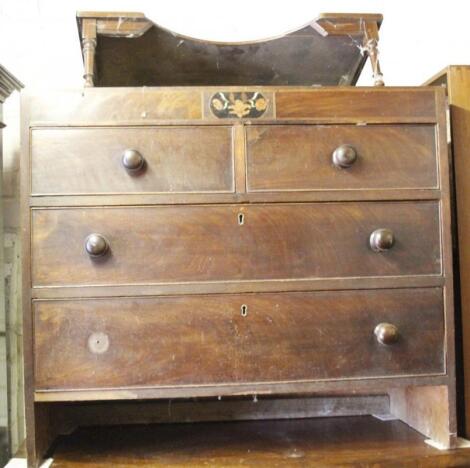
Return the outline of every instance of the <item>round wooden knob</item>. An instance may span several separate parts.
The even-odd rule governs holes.
[[[93,233],[86,238],[85,243],[85,248],[87,253],[92,257],[100,257],[106,254],[109,248],[107,240],[101,234]]]
[[[399,336],[398,329],[395,325],[388,323],[381,323],[376,326],[374,333],[377,340],[380,344],[387,345],[391,345],[397,342]]]
[[[348,168],[353,165],[357,158],[357,152],[354,147],[344,144],[335,149],[332,155],[332,160],[334,165],[339,168]]]
[[[370,246],[372,250],[376,252],[380,252],[388,250],[392,248],[395,241],[393,232],[389,229],[377,229],[371,233],[370,238]]]
[[[139,151],[132,149],[128,149],[124,151],[122,158],[122,164],[127,171],[132,172],[138,172],[144,167],[145,163],[145,159]]]

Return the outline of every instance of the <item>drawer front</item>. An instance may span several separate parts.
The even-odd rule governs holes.
[[[76,128],[36,129],[32,131],[31,147],[32,155],[32,191],[33,195],[56,194],[73,194],[203,192],[234,192],[234,179],[232,145],[232,130],[228,127],[198,127],[152,128],[115,128]],[[137,150],[145,160],[143,169],[137,172],[127,170],[122,163],[123,154],[127,150]]]
[[[247,128],[247,185],[249,191],[298,191],[334,189],[379,189],[434,188],[438,187],[435,133],[434,127],[429,125],[377,126],[353,126],[349,125],[335,126],[290,125],[288,126],[256,126]],[[333,160],[333,153],[339,148],[345,150],[348,146],[349,158],[341,155],[341,149],[337,153],[336,166]]]
[[[261,205],[120,207],[92,208],[34,209],[32,213],[32,286],[143,284],[158,283],[356,277],[441,274],[441,261],[438,202],[351,202],[336,203]],[[376,252],[370,248],[370,235],[378,229],[390,229],[394,235],[394,244],[389,251]],[[105,255],[98,258],[90,257],[85,250],[85,240],[92,232],[103,236],[109,247]]]
[[[35,337],[35,376],[37,389],[70,389],[129,386],[163,386],[285,381],[435,374],[444,372],[444,333],[442,292],[439,288],[359,291],[318,292],[145,298],[99,299],[75,301],[41,301],[34,303]],[[398,340],[392,344],[379,344],[374,331],[381,322],[396,326]]]

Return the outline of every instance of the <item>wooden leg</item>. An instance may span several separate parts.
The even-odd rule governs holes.
[[[378,48],[378,42],[379,38],[378,31],[378,27],[376,22],[366,22],[364,25],[364,48],[367,52],[369,56],[372,68],[374,84],[374,86],[384,86],[384,82],[383,75],[381,71],[380,64],[378,56],[379,53]]]
[[[28,468],[38,468],[44,460],[54,441],[58,435],[63,433],[60,414],[54,414],[54,405],[43,403],[35,403],[33,416],[34,420],[34,425],[30,429],[27,435],[27,446]]]
[[[417,386],[394,389],[389,392],[390,398],[390,407],[391,413],[413,428],[432,440],[444,448],[451,448],[455,447],[457,435],[455,410],[453,405],[454,397],[449,390],[450,387],[444,386]]]

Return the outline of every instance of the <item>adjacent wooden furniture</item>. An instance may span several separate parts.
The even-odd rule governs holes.
[[[357,46],[369,43],[376,84],[381,84],[376,52],[377,15],[323,15],[313,26],[264,44],[236,46],[198,43],[198,59],[191,57],[195,42],[169,35],[138,14],[83,14],[79,14],[85,66],[85,88],[24,97],[22,188],[23,193],[25,344],[29,464],[35,467],[57,435],[88,423],[173,421],[168,399],[202,399],[200,406],[188,404],[177,420],[191,421],[352,414],[379,414],[397,417],[448,449],[456,440],[451,230],[445,96],[441,88],[365,88],[313,86],[353,82],[365,62]],[[301,59],[295,69],[277,63],[269,80],[263,72],[267,60],[254,60],[250,54],[266,57],[277,47],[319,53],[313,75],[310,61]],[[162,50],[179,54],[174,68],[139,55],[139,40],[155,59]],[[350,61],[336,60],[335,53],[355,56]],[[331,44],[330,63],[324,52]]]
[[[0,104],[4,103],[7,98],[9,97],[12,92],[17,91],[23,88],[23,84],[10,73],[7,69],[0,65]],[[4,128],[5,124],[2,122],[0,127]],[[0,106],[1,111],[1,105]]]
[[[0,368],[0,391],[2,394],[2,400],[7,402],[7,427],[0,427],[0,465],[4,461],[8,459],[11,449],[11,441],[9,429],[11,423],[10,404],[10,392],[11,388],[10,381],[10,367],[7,363],[9,354],[10,333],[8,316],[5,312],[4,266],[3,211],[3,202],[0,206],[0,291],[1,304],[0,309],[0,354],[2,357],[2,364]],[[2,175],[3,167],[3,160],[2,151],[3,147],[2,134],[2,130],[5,126],[3,119],[3,104],[10,94],[16,90],[20,90],[23,86],[10,72],[0,65],[0,176]],[[0,179],[0,197],[3,193],[2,182]]]
[[[456,297],[459,305],[458,324],[459,337],[462,341],[462,361],[461,365],[462,377],[461,394],[465,396],[461,411],[465,413],[464,419],[466,436],[470,438],[470,245],[469,241],[470,237],[470,158],[468,152],[470,141],[470,66],[455,65],[446,68],[425,83],[427,85],[442,85],[446,90],[450,109],[451,141],[451,146],[453,158],[453,175],[455,186],[455,198],[457,235],[455,249],[456,253],[455,260],[456,269],[459,273],[456,279],[457,292]]]

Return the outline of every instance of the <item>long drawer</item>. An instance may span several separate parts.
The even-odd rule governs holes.
[[[256,126],[247,128],[247,186],[249,191],[305,191],[309,190],[378,189],[438,188],[435,127],[430,125],[372,125],[364,126],[342,125],[336,126],[290,125]]]
[[[73,389],[114,387],[186,385],[352,378],[433,374],[444,373],[444,333],[442,292],[440,288],[414,289],[230,295],[44,301],[34,302],[35,358],[35,381],[37,389]]]
[[[232,145],[232,129],[228,127],[214,127],[210,127],[104,128],[38,128],[31,131],[31,190],[33,195],[45,195],[127,193],[155,193],[234,192],[234,179]]]
[[[174,206],[38,209],[32,210],[32,286],[146,284],[155,283],[290,279],[414,275],[437,275],[441,273],[441,261],[438,202],[366,202],[352,203],[285,204],[209,206]],[[393,235],[394,243],[389,250],[376,252],[370,246],[371,235],[381,229],[386,229]],[[96,234],[107,246],[107,252],[101,257],[90,256],[84,247],[89,234]]]

